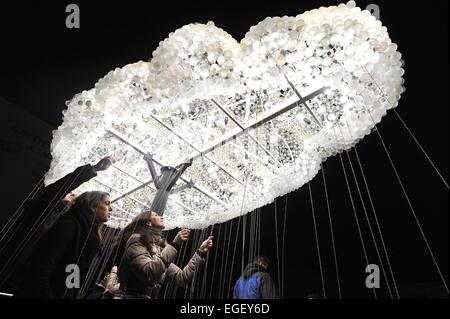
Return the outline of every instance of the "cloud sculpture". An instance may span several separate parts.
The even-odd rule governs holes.
[[[98,189],[110,192],[114,202],[113,219],[109,222],[112,227],[122,227],[136,214],[149,207],[155,191],[142,153],[150,152],[159,165],[177,166],[187,158],[194,158],[194,162],[179,181],[180,185],[190,181],[195,185],[171,196],[165,214],[167,229],[178,227],[201,228],[228,220],[270,203],[276,198],[297,189],[315,177],[323,160],[350,148],[367,135],[390,109],[397,106],[403,91],[403,62],[395,44],[390,40],[387,28],[367,11],[363,11],[352,1],[346,4],[312,10],[294,17],[267,18],[252,28],[239,43],[227,33],[210,22],[206,24],[189,24],[170,34],[153,53],[149,62],[138,62],[110,72],[91,89],[76,95],[67,104],[62,125],[53,134],[51,167],[45,178],[48,185],[82,164],[91,163],[104,156],[111,155],[117,160],[115,166],[79,188],[77,192]]]

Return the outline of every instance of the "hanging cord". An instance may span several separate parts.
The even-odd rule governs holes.
[[[165,283],[164,292],[162,295],[163,297],[161,298],[166,299],[168,298],[168,294],[170,287],[171,289],[171,284],[173,281],[173,279],[168,282]],[[171,236],[171,231],[174,229],[167,231],[166,236],[165,234],[165,238],[168,242],[168,238],[172,237]],[[181,252],[179,251],[177,251],[177,252],[176,260],[177,264],[180,258]]]
[[[417,224],[421,234],[425,242],[429,252],[432,258],[436,268],[439,274],[447,292],[448,295],[449,290],[436,259],[427,239],[414,209],[407,193],[395,166],[383,140],[378,128],[376,130],[381,142],[390,162],[399,183],[410,208],[414,218]]]
[[[256,209],[252,212],[253,226],[252,234],[253,242],[252,250],[253,254],[253,260],[254,260],[258,257],[257,250],[257,218],[258,218]]]
[[[230,294],[231,285],[233,272],[235,262],[235,258],[237,245],[238,240],[235,240],[234,243],[233,256],[232,261],[232,265],[230,273],[230,278],[229,280],[227,296],[231,295]],[[236,239],[237,239],[240,226],[241,222],[241,217],[239,217],[238,220],[237,228],[236,233]]]
[[[390,298],[393,299],[392,291],[391,290],[390,285],[387,274],[386,273],[383,261],[380,254],[376,240],[374,235],[368,215],[366,207],[359,185],[353,166],[351,159],[348,152],[346,152],[347,157],[351,170],[354,181],[356,186],[366,219],[374,246],[378,257],[378,259],[380,262],[383,274],[387,283],[387,287],[389,292]]]
[[[251,224],[250,233],[250,247],[249,245],[250,251],[249,260],[254,260],[256,259],[255,248],[255,244],[256,240],[255,235],[255,229],[256,223],[254,211],[250,213]]]
[[[394,163],[387,148],[381,135],[380,131],[376,125],[374,120],[370,111],[365,104],[363,104],[367,111],[373,123],[382,145],[384,150],[393,169],[397,179],[400,185],[404,195],[407,201],[414,218],[424,241],[433,260],[435,266],[443,283],[448,294],[449,294],[449,290],[446,282],[443,276],[440,268],[437,262],[433,252],[431,248],[416,214],[402,181]],[[372,78],[374,82],[379,88],[383,94],[384,94],[381,88],[372,76],[366,69],[366,71]]]
[[[243,219],[243,228],[242,249],[241,267],[241,273],[243,273],[245,268],[245,249],[246,231],[246,217],[247,217],[246,215],[242,217]]]
[[[285,201],[285,207],[284,216],[283,229],[282,248],[282,266],[281,285],[282,285],[281,292],[281,299],[284,299],[284,286],[285,280],[284,282],[285,274],[285,248],[286,228],[287,211],[288,201],[288,194],[286,194]]]
[[[409,128],[403,119],[402,119],[392,103],[391,103],[389,99],[379,84],[374,78],[372,74],[368,71],[366,67],[364,65],[364,69],[370,77],[382,95],[391,106],[394,112],[400,121],[406,129],[413,139],[414,141],[425,156],[436,172],[448,190],[449,186],[447,182],[437,168],[433,161],[419,142],[418,140]]]
[[[188,250],[188,245],[184,243],[183,242],[181,250],[183,251],[182,257],[180,261],[179,261],[180,263],[184,261],[185,259],[186,254]],[[176,297],[178,289],[178,286],[175,286],[172,293],[172,299],[174,299]],[[181,251],[180,252],[181,254]],[[172,282],[173,284],[173,281]]]
[[[221,262],[220,274],[219,289],[219,293],[218,298],[223,298],[221,290],[223,280],[224,270],[224,263],[223,265],[225,258],[225,249],[227,241],[227,237],[228,223],[228,222],[225,223],[225,227],[223,241],[222,255]]]
[[[207,280],[208,278],[207,274],[208,274],[210,254],[208,253],[206,257],[205,267],[202,284],[200,296],[201,299],[206,299]],[[214,224],[213,226],[212,224],[211,229],[209,232],[206,233],[210,234],[207,236],[212,236],[214,228]]]
[[[198,249],[203,241],[206,239],[207,234],[206,229],[201,229],[203,230],[197,230],[198,234],[197,241],[192,248],[192,253],[190,259]],[[196,284],[196,279],[198,276],[198,268],[197,271],[194,272],[194,278],[191,283],[192,290],[191,291],[191,300],[194,296],[194,293],[197,285]]]
[[[82,255],[85,249],[90,236],[89,236],[92,230],[95,223],[95,215],[93,219],[92,217],[92,222],[89,229],[88,234],[84,242],[80,253],[75,264],[78,265]],[[81,288],[80,286],[80,289],[77,295],[76,299],[79,299],[85,297],[79,294],[81,293],[79,292],[83,291],[86,283],[86,281]],[[68,287],[66,287],[62,299],[64,299],[67,293],[68,289]],[[97,212],[99,206],[97,206],[95,210]],[[91,260],[91,266],[92,264],[93,260],[92,262]],[[94,256],[94,260],[96,259]]]
[[[0,238],[0,243],[2,243],[3,238],[7,235],[11,228],[16,222],[19,217],[22,213],[24,209],[25,204],[29,201],[34,198],[43,185],[43,181],[45,177],[45,174],[36,184],[32,190],[26,197],[19,206],[9,219],[5,225],[4,225],[0,231],[0,235],[2,235]],[[5,234],[3,236],[2,234],[5,230]]]
[[[421,145],[417,139],[411,131],[407,125],[396,110],[397,109],[393,109],[394,113],[396,114],[398,118],[405,127],[418,146],[434,169],[448,190],[449,188],[449,186],[447,182],[437,168],[433,162],[430,157]]]
[[[348,152],[346,152],[347,157],[350,167],[352,174],[357,190],[363,209],[365,216],[369,229],[370,234],[377,254],[378,259],[381,265],[382,271],[386,281],[389,294],[391,299],[393,299],[393,296],[387,274],[386,273],[383,261],[380,254],[376,240],[374,235],[368,215],[365,203],[362,195],[353,165],[350,156]],[[344,120],[346,121],[347,127],[351,137],[353,139],[350,128],[347,121],[346,117],[344,115]],[[341,134],[343,138],[343,135],[341,130]]]
[[[356,146],[354,148],[356,157],[360,168],[369,199],[376,223],[377,227],[382,243],[382,244],[387,261],[390,272],[396,293],[397,297],[397,299],[400,299],[400,297],[398,289],[395,278],[390,261],[390,260],[386,247],[383,235],[382,234],[380,226],[374,205],[370,191],[368,185],[362,165],[360,160]]]
[[[117,244],[115,254],[111,264],[112,266],[116,265],[116,261],[118,256],[120,246],[124,240],[123,236],[122,236]],[[120,256],[120,260],[118,265],[117,267],[119,270],[122,265],[124,258],[126,254],[126,241],[124,247],[122,256]],[[136,223],[133,228],[132,232],[131,232],[130,236],[135,232],[137,225],[137,223]],[[118,236],[120,233],[119,231],[119,233]],[[128,238],[127,239],[128,241]]]
[[[177,264],[181,264],[184,260],[187,253],[187,243],[185,243],[183,242],[179,253],[177,257]],[[175,299],[178,290],[178,286],[174,285],[174,279],[172,279],[169,285],[172,291],[169,295],[171,299]]]
[[[202,291],[202,287],[204,286],[204,282],[202,281],[198,282],[198,280],[196,286],[197,299],[203,298],[201,297]],[[202,234],[200,242],[198,247],[200,247],[200,246],[208,237],[209,231],[208,233],[208,228],[204,228],[202,231]],[[207,269],[206,268],[209,254],[207,253],[205,257],[205,270],[203,270],[203,279],[206,280],[205,275]],[[197,269],[196,274],[196,278],[202,278],[200,275],[199,269]]]
[[[55,208],[51,206],[54,206],[58,204],[53,202],[57,199],[67,194],[60,194],[61,190],[67,187],[65,187],[69,181],[68,179],[62,186],[61,186],[59,191],[56,194],[49,202],[49,203],[42,212],[31,227],[31,229],[25,234],[24,238],[19,244],[19,253],[21,252],[23,248],[22,246],[27,244],[29,240],[29,239],[45,221],[46,215],[50,215],[51,211],[47,211],[50,207]],[[80,169],[80,171],[70,185],[73,185],[74,182],[82,172]],[[10,236],[14,235],[17,231],[17,229],[10,235]],[[22,212],[23,214],[23,209]]]
[[[311,206],[313,219],[315,235],[317,252],[318,252],[318,257],[320,269],[321,280],[323,293],[324,299],[327,299],[326,295],[324,279],[322,265],[321,256],[320,252],[319,239],[316,222],[315,216],[315,212],[312,194],[312,190],[311,188],[310,181],[308,184],[310,199]],[[309,169],[308,171],[308,177],[309,175]]]
[[[102,238],[103,238],[101,244],[100,249],[92,261],[87,273],[85,282],[82,288],[79,293],[80,298],[85,298],[89,288],[93,287],[93,283],[98,284],[100,278],[103,272],[105,264],[105,260],[107,263],[107,257],[111,247],[112,241],[112,236],[113,232],[108,229],[103,231]],[[97,278],[94,282],[94,277],[97,272]],[[100,265],[102,261],[104,262]]]
[[[364,254],[366,265],[370,265],[368,258],[364,241],[359,223],[353,198],[345,167],[343,159],[341,154],[339,154],[339,156],[344,175],[346,183],[346,184],[349,194],[350,199],[352,206],[355,219],[358,230],[359,235],[361,242]],[[372,288],[373,291],[375,299],[377,299],[375,288]],[[335,136],[335,137],[337,141],[337,138],[335,130],[333,128]]]
[[[190,237],[193,237],[190,246],[190,251],[189,255],[192,255],[193,251],[193,248],[197,239],[198,235],[199,234],[195,231],[192,231]],[[187,299],[188,293],[191,289],[190,290],[191,286],[189,284],[184,287],[184,299]],[[189,250],[187,245],[186,250]],[[182,261],[183,263],[184,261],[184,257]]]
[[[215,254],[213,266],[212,276],[211,277],[211,286],[209,294],[209,299],[212,299],[213,286],[214,282],[215,269],[216,269],[218,249],[216,249]],[[217,237],[217,246],[218,248],[218,244],[221,237],[220,235],[221,235],[222,224],[219,224],[219,229]]]
[[[101,267],[96,280],[95,282],[98,283],[102,280],[102,277],[101,277],[105,270],[109,260],[110,260],[113,251],[113,247],[112,245],[114,237],[117,235],[118,231],[117,229],[109,228],[108,228],[106,233],[104,237],[105,238],[106,246],[108,247],[105,253]]]
[[[190,298],[188,299],[194,299],[194,293],[197,291],[196,286],[198,273],[198,269],[195,270],[194,275],[192,282],[191,280],[191,285]],[[207,235],[206,229],[202,229],[199,234],[198,239],[197,245],[196,246],[194,242],[193,249],[194,253],[193,252],[191,256],[193,255],[197,249],[196,247],[199,247],[202,242],[206,239],[205,235]]]
[[[262,209],[258,208],[258,235],[257,233],[258,241],[258,256],[262,255],[261,254],[261,210]]]
[[[249,232],[248,241],[248,251],[247,260],[251,261],[254,260],[253,251],[252,252],[253,238],[253,216],[251,213],[247,213],[248,217],[250,220]]]
[[[196,230],[195,232],[194,230],[194,237],[192,241],[190,252],[190,256],[192,256],[196,250],[196,247],[198,247],[197,243],[199,242],[201,234]],[[185,289],[184,298],[185,299],[187,299],[188,293],[189,291],[189,299],[192,299],[191,293],[193,292],[193,281],[191,281],[190,285],[187,285]],[[183,261],[184,263],[184,258]]]
[[[225,269],[229,269],[227,268],[228,264],[228,259],[230,248],[230,243],[232,236],[233,224],[233,220],[231,220],[230,223],[230,227],[228,239],[227,249],[227,253],[225,259]],[[221,287],[222,291],[222,299],[225,292],[225,286],[226,276],[224,273],[224,277],[223,286]],[[228,295],[225,295],[225,299],[228,298]]]
[[[47,206],[39,216],[31,227],[29,231],[24,235],[24,239],[17,245],[19,246],[15,252],[10,259],[13,258],[12,261],[16,258],[16,255],[20,254],[24,247],[22,247],[28,243],[29,239],[43,223],[45,219],[47,211],[51,206],[56,204],[53,203],[58,196],[59,198],[59,191],[49,202]],[[2,237],[0,243],[6,235],[10,232],[11,227],[13,227],[17,220],[23,213],[24,209],[21,209],[20,213],[16,217],[15,219],[8,228],[5,233]],[[0,249],[0,253],[4,249],[13,236],[18,230],[16,229],[9,235],[9,239],[4,243],[4,247]],[[21,206],[28,201],[25,199]],[[36,195],[37,191],[32,190],[36,193],[32,196],[34,197]],[[61,186],[61,190],[67,183]],[[20,210],[20,206],[19,208],[16,212]],[[78,177],[79,173],[77,176]]]
[[[364,103],[365,108],[368,112],[376,130],[378,136],[385,152],[388,158],[389,162],[393,169],[397,179],[399,183],[403,193],[413,215],[415,221],[418,227],[423,239],[432,258],[435,266],[438,272],[448,294],[449,292],[448,287],[443,276],[430,245],[415,211],[398,172],[390,154],[382,137],[379,129],[376,125],[374,119],[373,119],[370,111]]]
[[[2,280],[0,283],[1,287],[9,277],[11,273],[15,269],[9,270],[9,273],[6,273],[10,264],[13,264],[23,251],[31,238],[36,232],[44,223],[47,217],[52,213],[47,211],[51,206],[54,210],[54,201],[61,196],[60,192],[66,185],[69,181],[66,181],[61,187],[59,192],[49,201],[49,203],[37,219],[35,223],[32,225],[30,230],[25,234],[24,238],[18,245],[15,251],[10,257],[3,268],[4,269],[0,269],[0,277]],[[6,242],[4,246],[0,251],[1,253],[18,229],[16,229],[10,236]],[[81,169],[78,174],[75,179],[81,174]],[[74,184],[72,182],[70,185]],[[23,211],[20,213],[23,214]]]
[[[278,226],[277,217],[278,213],[277,206],[277,198],[275,198],[274,204],[275,212],[274,216],[275,222],[276,249],[277,253],[277,262],[278,276],[278,280],[279,296],[281,299],[281,279],[280,262],[279,245]]]
[[[324,168],[322,163],[321,167],[323,180],[323,182],[325,191],[327,207],[329,220],[330,224],[331,234],[333,249],[333,253],[337,278],[338,291],[339,295],[339,299],[343,299],[342,298],[339,273],[338,266],[336,249],[334,236],[333,225],[332,221],[331,212],[328,194],[326,181]]]
[[[246,221],[247,215],[244,215],[243,218],[243,229],[242,246],[242,250],[241,269],[241,274],[245,273],[244,272],[245,264],[245,249],[246,231]],[[241,205],[241,211],[240,216],[242,216],[244,202],[245,200],[247,189],[247,183],[246,183],[244,191],[244,194],[243,199]]]

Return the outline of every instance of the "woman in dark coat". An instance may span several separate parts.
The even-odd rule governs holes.
[[[172,243],[168,243],[162,233],[165,226],[163,217],[154,212],[147,211],[140,214],[125,228],[120,236],[122,247],[119,246],[118,274],[121,291],[125,299],[150,299],[158,298],[159,293],[164,281],[168,280],[177,286],[184,286],[190,282],[205,260],[205,256],[212,246],[213,242],[213,236],[208,237],[192,257],[187,265],[182,269],[174,264],[175,259],[183,241],[187,240],[189,236],[189,229],[184,229],[179,232]]]
[[[85,182],[96,176],[98,171],[103,171],[110,167],[112,163],[112,157],[105,157],[95,165],[85,165],[78,168],[76,170],[44,188],[33,198],[27,201],[22,212],[18,212],[17,219],[13,222],[0,241],[0,290],[16,292],[18,286],[22,285],[24,277],[24,269],[33,250],[35,245],[43,235],[54,223],[61,216],[70,208],[76,196],[72,191]]]
[[[84,193],[78,197],[73,205],[48,231],[42,238],[34,251],[29,270],[19,296],[27,298],[43,298],[48,299],[71,298],[84,298],[79,292],[87,290],[82,288],[92,261],[100,249],[101,236],[100,227],[110,218],[111,206],[110,198],[108,193],[94,191]],[[74,270],[74,264],[79,268],[79,278],[76,278],[78,271]]]

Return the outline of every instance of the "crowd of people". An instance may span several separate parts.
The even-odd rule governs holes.
[[[205,262],[206,256],[213,246],[213,235],[203,241],[185,266],[181,268],[174,263],[183,243],[189,239],[190,229],[181,229],[170,243],[163,234],[165,226],[163,214],[164,207],[160,205],[152,205],[152,209],[141,212],[113,238],[112,245],[114,259],[109,260],[108,270],[101,283],[91,283],[86,279],[93,271],[93,260],[101,254],[102,246],[102,227],[110,219],[112,210],[110,194],[99,191],[89,191],[78,196],[72,191],[112,165],[113,159],[106,156],[96,164],[83,166],[54,183],[45,187],[34,197],[26,203],[23,210],[16,219],[10,236],[0,243],[0,289],[6,289],[14,293],[14,298],[48,299],[87,298],[94,295],[95,288],[87,285],[94,285],[103,289],[96,298],[141,299],[155,299],[160,297],[160,290],[164,283],[168,281],[177,286],[187,286]],[[274,284],[267,272],[269,261],[264,257],[260,257],[247,266],[243,274],[236,283],[233,298],[240,299],[276,298]]]

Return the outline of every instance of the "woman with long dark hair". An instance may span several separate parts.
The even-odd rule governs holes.
[[[204,241],[185,267],[181,269],[173,263],[181,247],[182,242],[188,240],[190,231],[182,228],[171,243],[167,242],[162,233],[165,226],[163,217],[152,211],[145,211],[134,218],[132,222],[123,229],[116,240],[118,273],[120,288],[123,298],[138,299],[158,298],[159,292],[165,280],[169,280],[177,286],[184,286],[189,283],[205,260],[206,255],[213,245],[213,235]]]
[[[48,231],[39,242],[33,253],[26,280],[21,290],[20,297],[53,299],[60,298],[84,298],[79,294],[82,288],[93,259],[100,249],[101,235],[101,228],[104,222],[108,221],[112,210],[109,193],[94,191],[84,193],[77,197],[75,202],[68,212],[63,215]]]

